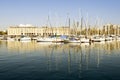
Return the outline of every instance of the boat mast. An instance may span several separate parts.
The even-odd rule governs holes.
[[[71,33],[70,29],[71,23],[70,25],[71,19],[70,21],[69,13],[67,13],[66,24],[64,25],[67,25],[69,29],[68,34],[69,38]]]
[[[69,20],[68,19],[69,29],[69,37],[70,35],[70,31],[71,33],[70,28],[70,18],[68,18]]]
[[[48,26],[48,23],[50,27],[47,27],[49,31],[49,28],[50,28],[51,31],[50,31],[50,34],[48,33],[48,35],[53,35],[53,29],[50,21],[50,16],[48,15],[47,26]],[[52,31],[52,32],[51,32]]]
[[[83,21],[82,10],[81,11],[81,15],[80,24],[81,22],[80,27],[80,35],[82,35],[82,31]]]
[[[88,31],[89,23],[88,16],[88,12],[87,15],[86,20],[87,18],[86,23],[86,37],[88,37]]]

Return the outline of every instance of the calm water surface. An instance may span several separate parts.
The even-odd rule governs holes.
[[[11,42],[4,41],[0,41],[0,80],[120,80],[120,42],[115,42],[117,41],[111,42],[94,43],[90,44],[61,44],[46,43],[28,42],[19,42],[15,41]]]

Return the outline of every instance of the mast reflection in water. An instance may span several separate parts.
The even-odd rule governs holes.
[[[120,52],[120,42],[115,42],[117,41],[111,42],[98,43],[86,44],[75,44],[49,43],[26,42],[11,41],[5,42],[7,41],[0,41],[0,80],[78,80],[82,79],[83,80],[120,80]]]

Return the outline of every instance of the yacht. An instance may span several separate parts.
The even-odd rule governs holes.
[[[20,41],[31,41],[31,38],[27,36],[22,36],[20,39]]]
[[[120,35],[115,38],[117,39],[115,40],[120,41]]]
[[[86,38],[80,38],[80,42],[83,43],[89,43],[90,41],[90,39]]]
[[[50,38],[52,37],[45,37],[43,38],[39,38],[38,37],[37,42],[63,42],[63,39],[55,37]]]
[[[53,38],[47,37],[49,38],[45,37],[43,38],[41,37],[37,39],[37,42],[52,42],[53,40]]]
[[[15,38],[7,37],[7,41],[15,41]]]
[[[83,43],[89,43],[90,41],[90,40],[87,36],[83,35],[80,35],[79,38],[80,38],[80,42]]]
[[[64,39],[63,39],[59,37],[55,37],[55,39],[54,37],[52,42],[57,42],[55,43],[60,42],[64,42]]]
[[[92,42],[100,42],[105,41],[105,37],[101,36],[93,36],[91,39]]]
[[[113,37],[111,36],[106,36],[105,39],[105,41],[112,41],[113,39]]]
[[[72,37],[71,38],[65,39],[64,42],[67,43],[80,43],[81,42],[80,39]]]

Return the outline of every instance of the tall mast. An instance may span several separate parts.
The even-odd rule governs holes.
[[[71,20],[70,19],[69,14],[68,12],[65,20],[65,26],[68,27],[68,36],[70,36],[70,29],[71,23],[70,25]]]
[[[80,35],[82,35],[82,31],[83,21],[82,10],[81,11],[81,15],[80,24],[81,22],[80,29]]]
[[[87,12],[86,21],[86,36],[88,36],[88,32],[89,22],[88,18],[88,14]]]
[[[71,23],[70,25],[71,19],[70,21],[69,13],[67,13],[68,23],[69,30],[69,34],[68,34],[70,37],[70,29]]]
[[[53,30],[50,20],[50,16],[48,14],[48,19],[47,24],[49,24],[51,30],[50,33],[52,31],[51,35],[52,34],[53,36]],[[49,27],[48,28],[49,30]]]

